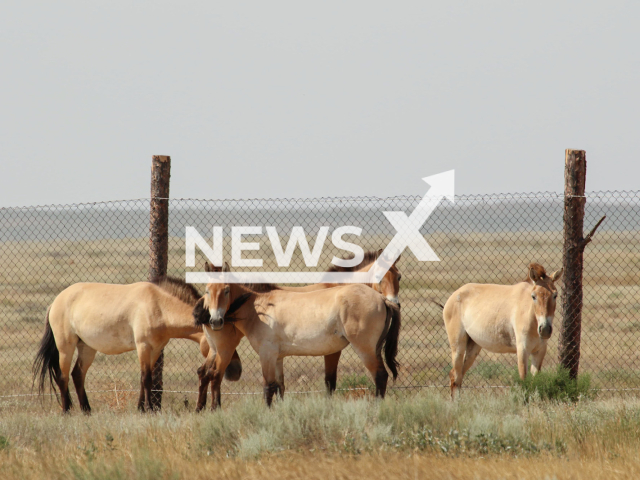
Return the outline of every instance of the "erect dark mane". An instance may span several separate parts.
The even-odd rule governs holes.
[[[234,299],[228,309],[225,315],[225,321],[232,322],[236,321],[237,319],[235,316],[236,312],[253,296],[257,293],[265,293],[263,292],[257,292],[251,289],[245,284],[239,284],[240,289],[243,293]],[[269,284],[248,284],[251,285],[262,285],[271,286],[275,287],[275,285]]]
[[[381,251],[367,251],[364,255],[362,262],[358,265],[351,267],[343,267],[332,264],[327,270],[327,272],[346,272],[355,271],[360,269],[366,266],[374,263],[377,259]],[[345,258],[341,259],[346,260],[352,259],[355,255],[351,255],[352,256]]]
[[[539,264],[534,262],[529,265],[529,270],[528,268],[526,277],[520,282],[526,282],[530,283],[531,281],[529,272],[530,270],[534,270],[538,277],[543,280],[547,278],[546,270],[543,266]]]
[[[170,277],[163,277],[156,281],[152,282],[163,290],[187,304],[194,306],[201,296],[197,289],[191,284],[187,283],[181,279],[168,276]]]
[[[270,283],[244,283],[240,285],[256,293],[266,293],[270,292],[274,290],[281,290],[280,286]]]

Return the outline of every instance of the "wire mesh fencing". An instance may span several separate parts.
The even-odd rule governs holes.
[[[562,268],[563,196],[552,193],[457,196],[455,203],[443,200],[420,230],[441,261],[421,263],[406,249],[397,265],[402,275],[399,298],[402,305],[402,324],[399,347],[400,376],[391,389],[431,388],[448,389],[451,355],[440,308],[431,299],[444,303],[455,290],[466,283],[513,284],[525,278],[529,262],[540,262],[549,272]],[[63,289],[77,282],[132,283],[146,280],[148,272],[149,199],[86,204],[0,209],[0,369],[0,402],[21,401],[36,398],[32,386],[31,366],[42,334],[46,308]],[[589,372],[594,388],[617,391],[640,390],[640,192],[596,192],[588,194],[584,229],[589,230],[603,214],[608,216],[585,252],[580,372]],[[312,251],[321,227],[336,228],[349,225],[363,229],[361,234],[342,237],[368,251],[384,248],[396,232],[382,212],[389,211],[413,212],[421,197],[331,198],[295,200],[211,200],[177,199],[170,201],[168,275],[184,278],[187,271],[203,271],[205,256],[196,248],[196,268],[185,268],[185,229],[192,226],[211,243],[213,226],[223,226],[225,260],[231,258],[231,226],[262,226],[261,233],[245,236],[242,241],[259,243],[259,250],[243,252],[244,257],[262,259],[261,268],[239,268],[248,271],[319,271],[328,269],[334,256],[342,257],[347,253],[334,247],[330,233],[322,246],[316,266],[307,266],[298,247],[288,267],[278,266],[265,226],[275,226],[284,251],[293,227],[302,227]],[[114,408],[126,408],[138,397],[140,372],[135,352],[112,356],[98,354],[87,375],[87,390],[93,405],[107,404]],[[165,350],[164,373],[165,402],[176,404],[195,402],[198,383],[196,369],[204,362],[197,343],[173,339]],[[464,379],[464,388],[499,388],[511,385],[516,367],[516,355],[482,352]],[[286,357],[284,364],[287,392],[324,392],[324,365],[322,357]],[[244,367],[240,382],[223,382],[223,394],[262,394],[262,373],[257,355],[245,338],[238,349]],[[347,346],[338,368],[338,390],[368,388],[372,382],[357,355]],[[557,363],[557,347],[562,315],[559,307],[543,368],[553,368]]]

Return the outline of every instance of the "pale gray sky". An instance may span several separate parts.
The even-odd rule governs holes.
[[[561,191],[565,148],[587,149],[589,190],[640,189],[640,2],[442,2],[210,2],[115,1],[103,2],[21,2],[4,0],[0,9],[0,206],[66,203],[148,197],[151,155],[172,155],[171,197],[221,198],[423,194],[426,188],[421,177],[456,168],[456,193]]]

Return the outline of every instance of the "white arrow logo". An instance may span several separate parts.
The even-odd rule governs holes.
[[[403,211],[382,212],[393,226],[397,232],[372,267],[366,272],[187,272],[186,277],[187,283],[313,283],[379,283],[407,246],[419,261],[439,261],[438,257],[431,247],[420,233],[420,229],[439,204],[442,199],[446,198],[454,203],[454,169],[440,174],[422,178],[430,187],[427,193],[408,217]]]
[[[393,211],[383,213],[396,230],[396,234],[370,270],[373,276],[373,283],[379,283],[386,273],[399,257],[405,248],[409,247],[419,261],[440,261],[436,254],[419,231],[434,210],[444,197],[454,203],[454,170],[423,178],[431,187],[408,218],[404,212]]]

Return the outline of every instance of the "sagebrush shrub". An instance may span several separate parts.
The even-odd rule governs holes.
[[[542,400],[568,401],[575,402],[582,398],[591,398],[596,394],[591,388],[591,379],[589,374],[580,374],[577,379],[572,379],[569,371],[561,366],[558,366],[556,370],[548,370],[539,372],[537,375],[529,375],[522,381],[516,371],[514,375],[514,385],[522,390],[525,401],[529,401],[536,393]]]

